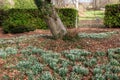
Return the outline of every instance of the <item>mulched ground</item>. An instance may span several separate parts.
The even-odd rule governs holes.
[[[110,37],[111,38],[101,39],[97,39],[83,38],[72,41],[66,40],[60,40],[62,39],[55,40],[50,38],[52,37],[41,37],[36,39],[38,40],[34,41],[34,39],[30,41],[23,43],[20,44],[20,45],[25,47],[25,45],[33,44],[31,45],[36,46],[37,46],[43,49],[47,50],[51,50],[56,52],[60,52],[64,50],[68,50],[76,48],[88,50],[92,52],[101,51],[106,51],[111,48],[115,48],[120,47],[120,28],[119,29],[115,29],[101,28],[80,28],[78,29],[69,29],[68,31],[72,33],[80,33],[78,32],[83,33],[83,32],[88,33],[95,33],[116,31],[119,32],[119,34],[116,34]],[[49,30],[37,30],[29,32],[18,34],[4,34],[2,31],[2,29],[0,29],[0,39],[3,38],[8,38],[20,36],[24,35],[41,34],[51,34]],[[9,69],[3,68],[1,68],[0,71],[1,72],[0,75],[0,80],[2,80],[1,77],[5,75],[3,74],[6,74],[10,76],[8,77],[12,77],[19,74],[19,71],[14,69],[12,70],[8,68]],[[0,67],[2,67],[6,64],[17,62],[17,58],[21,57],[20,56],[20,54],[16,54],[16,55],[7,59],[7,61],[3,59],[0,59]],[[23,80],[28,80],[26,76],[25,75],[25,79]],[[85,79],[82,80],[87,80],[89,79],[86,79],[86,76]],[[90,78],[88,76],[87,76],[87,78]]]
[[[120,47],[120,28],[116,28],[112,29],[113,28],[109,29],[111,28],[107,29],[109,28],[80,28],[76,29],[69,29],[68,31],[77,33],[75,32],[79,33],[78,32],[84,33],[82,32],[89,33],[97,33],[104,32],[115,31],[119,32],[119,34],[111,36],[110,38],[102,39],[95,39],[85,38],[74,41],[67,41],[59,39],[60,40],[55,40],[48,37],[49,38],[43,37],[42,37],[38,39],[39,43],[39,45],[37,42],[33,42],[35,46],[39,46],[44,49],[46,50],[50,50],[58,52],[60,52],[64,50],[68,50],[76,48],[84,49],[88,50],[92,52],[101,51],[106,51],[111,48],[115,48]],[[29,32],[18,34],[4,34],[2,31],[2,29],[0,29],[0,38],[8,38],[15,37],[23,35],[41,34],[51,34],[49,30],[37,30]],[[44,46],[43,44],[44,42]]]
[[[112,36],[111,38],[103,39],[89,39],[91,38],[87,39],[89,38],[85,39],[80,39],[76,41],[70,41],[56,40],[48,40],[44,47],[45,50],[51,50],[55,51],[60,52],[64,50],[68,50],[76,48],[83,49],[93,52],[100,51],[105,51],[105,53],[108,49],[113,48],[115,48],[120,47],[120,34],[118,35]]]

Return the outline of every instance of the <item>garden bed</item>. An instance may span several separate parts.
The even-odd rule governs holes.
[[[44,30],[38,30],[27,33],[17,34],[6,34],[0,33],[0,80],[11,80],[15,79],[15,80],[19,79],[24,80],[72,80],[92,80],[90,79],[97,80],[95,79],[102,80],[119,80],[120,78],[120,29],[116,29],[88,28],[80,28],[77,30],[73,29],[67,30],[70,32],[75,33],[75,32],[79,33],[80,37],[78,39],[74,39],[74,35],[73,39],[65,38],[64,40],[58,39],[59,40],[54,40],[51,36],[50,32],[48,30],[42,31]]]
[[[5,49],[1,49],[0,52],[0,58],[1,56],[0,63],[1,67],[0,74],[0,79],[3,80],[10,80],[15,79],[15,80],[19,79],[24,80],[62,80],[91,80],[89,79],[97,80],[95,79],[102,80],[119,80],[120,78],[120,59],[119,61],[120,55],[120,48],[110,49],[107,52],[107,53],[99,51],[95,53],[90,52],[82,49],[75,49],[63,51],[61,53],[57,53],[50,51],[45,51],[39,48],[31,46],[29,46],[23,49],[18,49],[9,47]]]

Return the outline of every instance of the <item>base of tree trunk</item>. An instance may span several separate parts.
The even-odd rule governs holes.
[[[61,20],[56,12],[56,11],[53,10],[53,14],[50,15],[52,16],[47,16],[45,20],[51,32],[55,39],[61,38],[66,35],[67,31]]]

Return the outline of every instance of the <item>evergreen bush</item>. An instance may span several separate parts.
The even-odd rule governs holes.
[[[105,13],[104,22],[105,26],[110,28],[119,27],[120,29],[120,4],[109,4],[111,5],[106,5],[105,9]]]
[[[16,9],[10,9],[6,11],[5,10],[5,14],[4,18],[2,18],[1,17],[0,22],[2,22],[3,29],[5,33],[20,33],[25,32],[32,31],[36,29],[48,29],[48,27],[44,20],[44,19],[41,13],[38,9],[18,9],[14,8]],[[75,9],[65,8],[63,9],[57,9],[58,13],[58,14],[60,17],[63,23],[66,27],[74,27],[75,23],[75,19],[77,12]],[[2,15],[0,15],[0,16],[4,16]]]

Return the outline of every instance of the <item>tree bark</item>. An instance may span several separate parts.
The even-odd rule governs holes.
[[[51,16],[46,16],[45,21],[47,24],[52,34],[56,39],[61,38],[65,35],[66,35],[67,31],[62,22],[55,10],[52,10],[52,12]]]
[[[46,6],[51,3],[48,3],[51,1],[49,0],[44,0],[43,2],[41,1],[43,5],[42,4],[41,8],[37,2],[36,4],[39,10],[41,10],[41,12],[43,12],[44,19],[49,28],[51,32],[54,37],[54,38],[59,39],[57,38],[61,38],[67,34],[67,31],[61,20],[56,11],[54,7],[55,6],[48,6],[50,7]],[[34,0],[37,1],[38,3],[38,0]]]

